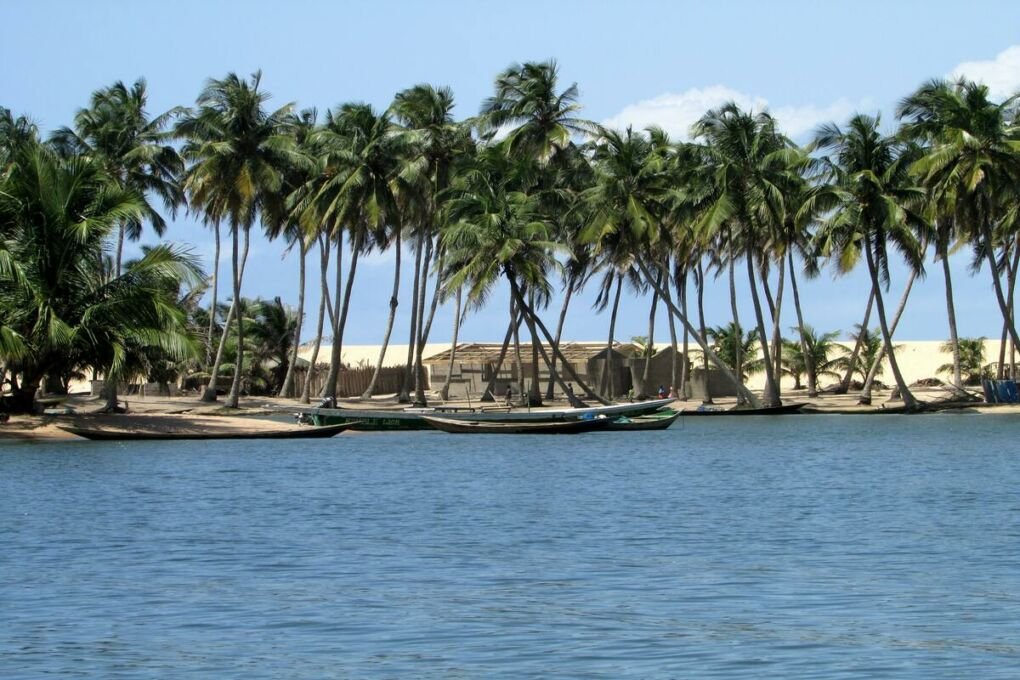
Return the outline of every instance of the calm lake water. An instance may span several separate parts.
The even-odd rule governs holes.
[[[327,441],[191,443],[4,443],[0,450],[0,678],[49,676],[119,678],[531,677],[1018,678],[1020,668],[1020,419],[1009,416],[926,416],[689,419],[664,432],[519,437],[430,433],[348,434]]]

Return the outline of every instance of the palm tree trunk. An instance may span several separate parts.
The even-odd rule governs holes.
[[[294,396],[295,369],[298,358],[304,315],[306,272],[306,259],[308,248],[303,237],[299,235],[299,283],[297,317],[293,343],[290,355],[288,368],[278,396],[290,398]]]
[[[560,310],[554,342],[558,348],[562,338],[562,332],[569,305],[573,295],[576,278],[572,272],[568,277],[563,303]],[[551,371],[550,373],[545,398],[549,400],[553,399],[555,380]],[[551,357],[552,365],[552,369],[555,369],[556,361],[556,354],[554,351]]]
[[[652,293],[652,301],[650,307],[648,328],[647,349],[642,377],[642,385],[646,390],[650,374],[651,359],[654,348],[654,339],[655,317],[659,295],[653,290]],[[662,282],[663,272],[658,273],[660,283]],[[671,385],[671,390],[675,387],[676,383],[674,381]]]
[[[446,400],[449,398],[449,392],[455,360],[459,331],[462,300],[462,287],[458,287],[455,297],[455,305],[454,324],[452,336],[450,356],[446,378],[443,386],[440,392],[441,399]]]
[[[707,339],[707,329],[704,311],[704,295],[705,287],[704,270],[702,262],[699,260],[697,267],[697,298],[699,329],[702,338]],[[707,354],[702,351],[702,366],[705,385],[704,384],[705,393],[702,402],[704,404],[710,404],[714,403],[710,392],[709,373],[709,358]],[[688,336],[688,330],[686,323],[684,326],[685,338]],[[683,314],[684,318],[688,318],[686,314]],[[685,351],[685,362],[686,360],[686,349]]]
[[[959,344],[951,275],[946,244],[937,242],[937,254],[941,258],[945,284],[947,313],[953,362],[953,385],[959,389],[963,389],[963,384],[961,372]]]
[[[539,363],[538,362],[541,345],[534,321],[527,316],[529,332],[531,340],[531,383],[528,395],[529,406],[542,406],[542,397],[541,393]],[[529,308],[534,309],[535,303],[533,291],[529,293]]]
[[[895,353],[892,343],[892,338],[889,325],[887,321],[880,285],[877,268],[871,248],[871,236],[865,233],[864,246],[868,267],[872,282],[872,287],[875,294],[875,303],[877,310],[885,349],[888,356],[893,375],[901,397],[907,410],[915,410],[919,407],[919,403],[910,391],[904,380],[895,357]]]
[[[394,280],[389,305],[389,315],[383,341],[378,359],[371,379],[368,386],[360,397],[366,400],[373,396],[375,387],[383,365],[394,323],[399,301],[399,291],[401,268],[401,248],[402,248],[400,231],[396,230],[394,243],[395,251]]]
[[[484,392],[481,397],[481,401],[495,401],[495,383],[497,379],[506,355],[509,349],[509,345],[513,337],[514,329],[519,327],[523,320],[523,315],[511,316],[511,318],[501,348],[500,353],[494,366],[492,374]]]
[[[342,363],[342,351],[343,337],[351,300],[351,294],[359,257],[363,242],[363,231],[359,228],[356,233],[352,247],[351,263],[348,273],[341,307],[339,311],[338,323],[331,350],[330,370],[324,390],[324,397],[335,399],[337,395],[337,383]]]
[[[706,357],[737,389],[740,396],[755,408],[761,408],[761,402],[737,377],[732,370],[708,345],[703,334],[697,332],[693,327],[688,319],[671,300],[663,296],[664,301],[668,304],[671,313],[683,324]],[[651,282],[652,278],[650,270],[643,260],[639,258],[636,261],[645,279]],[[660,290],[656,291],[661,295],[664,291]],[[706,372],[706,381],[709,379]]]
[[[1007,297],[1007,305],[1010,312],[1009,323],[1015,323],[1015,310],[1014,303],[1017,278],[1020,267],[1020,247],[1014,244],[1014,250],[1012,260],[1012,265],[1008,270],[1008,285],[1009,289]],[[1010,356],[1010,379],[1016,379],[1016,365],[1015,356],[1018,348],[1015,343],[1011,343]]]
[[[237,354],[235,362],[235,369],[231,387],[225,406],[229,408],[237,408],[240,394],[243,371],[243,356],[244,352],[243,331],[243,321],[239,306],[241,298],[240,294],[244,267],[249,250],[250,236],[249,228],[244,230],[244,244],[240,267],[238,267],[238,238],[237,231],[235,227],[233,235],[232,249],[233,279],[235,306],[237,310],[235,317],[237,341]]]
[[[789,267],[791,286],[797,319],[799,339],[802,355],[804,357],[807,382],[807,397],[817,397],[817,370],[814,364],[814,357],[809,351],[800,299],[792,248],[788,252]]]
[[[415,355],[416,395],[416,403],[426,406],[426,400],[424,394],[424,388],[425,374],[423,366],[423,353],[428,340],[439,301],[441,286],[441,278],[443,267],[443,257],[441,253],[437,263],[436,278],[427,319],[424,324],[419,324],[419,335]],[[428,278],[426,274],[422,288],[422,306],[426,296]],[[424,307],[421,312],[424,316]]]
[[[209,321],[209,327],[206,345],[206,366],[208,367],[213,361],[212,345],[215,332],[215,320],[217,305],[218,281],[218,274],[220,254],[220,235],[219,224],[217,221],[214,226],[215,244],[212,283],[212,294]]]
[[[343,282],[342,269],[344,236],[342,230],[337,233],[336,252],[336,264],[334,285],[335,291],[335,298],[332,302],[331,327],[331,335],[330,358],[327,376],[322,385],[319,396],[324,400],[336,400],[336,380],[339,373],[339,363],[342,359],[342,353],[338,352],[337,346],[339,331],[340,310],[344,302],[342,295]]]
[[[866,307],[861,327],[862,331],[856,340],[854,348],[848,361],[846,373],[835,391],[836,394],[845,394],[848,392],[860,353],[865,335],[867,331],[875,296],[874,288],[869,293],[868,301]]]
[[[213,402],[217,401],[217,383],[224,354],[230,326],[234,319],[237,308],[238,301],[236,297],[231,301],[223,326],[223,330],[219,340],[217,352],[211,369],[210,379],[202,396],[200,401],[207,402]],[[247,251],[245,251],[245,257],[241,263],[241,274],[243,277],[243,271],[246,260]]]
[[[121,220],[119,226],[118,238],[116,255],[115,270],[116,276],[120,278],[122,271],[122,256],[126,229],[123,220]]]
[[[766,332],[763,312],[756,284],[754,269],[754,251],[749,247],[746,254],[747,268],[753,303],[766,373],[766,403],[771,406],[778,406],[782,404],[780,397]]]
[[[734,258],[730,257],[728,267],[731,312],[737,336],[735,344],[735,362],[734,371],[739,381],[740,386],[743,386],[743,359],[742,355],[743,339],[743,330],[739,318],[735,279],[735,269]],[[743,399],[738,390],[737,404],[743,403]]]
[[[328,301],[328,270],[330,251],[328,245],[320,232],[318,239],[320,250],[320,287],[321,291],[317,322],[317,326],[312,354],[309,360],[309,367],[304,380],[300,401],[305,404],[310,403],[310,388],[313,375],[316,369],[316,364],[321,345],[322,336]]]
[[[872,387],[882,361],[885,356],[885,346],[883,345],[879,350],[866,376],[859,403],[867,405],[871,405],[872,395]],[[910,294],[913,284],[916,279],[916,272],[911,272],[895,313],[890,328],[890,336],[894,335]]]
[[[995,260],[993,239],[990,226],[986,223],[982,227],[985,244],[985,254],[991,270],[993,281],[993,285],[1002,316],[1011,340],[1015,346],[1020,346],[1020,340],[1013,319],[1013,315],[1010,307],[1003,292],[1001,278]]]
[[[515,358],[514,371],[518,386],[518,391],[519,395],[523,395],[524,391],[523,362],[521,354],[519,334],[519,326],[515,326],[513,332],[514,358]],[[516,314],[516,304],[513,298],[511,298],[510,305],[510,314],[512,319]]]
[[[414,386],[414,350],[418,335],[417,325],[418,319],[417,309],[421,279],[422,261],[424,253],[424,232],[419,230],[416,240],[416,249],[411,301],[411,313],[409,339],[403,385],[397,400],[401,403],[407,403],[411,401],[410,393]]]
[[[415,405],[425,405],[423,378],[417,359],[423,343],[425,318],[425,302],[427,295],[427,289],[429,277],[429,270],[433,253],[433,239],[427,235],[425,245],[425,253],[423,258],[420,284],[418,292],[419,296],[415,302],[416,325],[417,333],[415,339],[415,348],[413,372],[415,397],[414,401]]]
[[[603,404],[608,404],[608,402],[594,394],[592,390],[577,374],[573,367],[565,358],[559,348],[554,345],[552,336],[548,329],[533,309],[529,308],[511,275],[508,272],[507,276],[510,281],[512,296],[520,307],[522,315],[527,315],[537,326],[555,354],[559,354],[560,362],[573,381],[578,383],[579,387],[584,394],[599,401]],[[540,346],[540,350],[552,374],[566,395],[570,392],[561,374],[552,368],[551,360],[546,354],[544,348]]]
[[[618,311],[622,290],[622,282],[623,278],[622,274],[617,274],[617,286],[611,313],[607,345],[606,357],[603,364],[604,370],[601,382],[601,392],[604,397],[611,400],[615,395],[615,384],[613,372],[613,348],[615,332],[615,327],[618,315]]]
[[[681,401],[686,401],[687,395],[688,368],[687,366],[688,336],[685,329],[684,337],[683,364],[680,358],[675,320],[671,314],[667,314],[672,354],[671,367],[671,395]],[[680,276],[677,287],[678,294],[681,310],[687,316],[686,287],[686,270]],[[665,276],[663,289],[671,300],[672,294],[670,288],[670,276]]]
[[[785,275],[786,271],[785,260],[780,257],[779,264],[778,281],[775,302],[773,310],[773,320],[772,347],[777,394],[781,394],[782,361],[782,337],[781,320],[783,299],[785,290]]]

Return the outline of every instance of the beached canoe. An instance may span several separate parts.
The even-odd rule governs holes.
[[[613,420],[608,428],[611,431],[628,431],[661,430],[669,428],[680,416],[681,412],[669,409],[650,414],[634,417],[621,417]]]
[[[424,420],[431,426],[444,432],[451,433],[498,434],[576,434],[608,428],[612,421],[608,418],[593,418],[553,422],[483,422],[423,416]]]
[[[81,427],[58,425],[62,430],[90,440],[115,441],[154,440],[214,440],[237,439],[287,439],[328,438],[352,428],[353,422],[335,425],[318,427],[311,426],[273,430],[254,430],[242,432],[222,430],[203,431],[143,430],[132,430],[103,427]]]
[[[317,407],[304,411],[316,425],[329,425],[357,421],[356,430],[389,430],[434,429],[425,417],[471,422],[513,423],[538,422],[559,422],[604,416],[611,418],[623,416],[632,417],[655,412],[672,403],[673,399],[658,399],[638,402],[576,408],[516,408],[511,410],[482,408],[454,413],[432,408],[414,408],[398,410]]]
[[[684,410],[679,413],[684,416],[770,416],[796,414],[806,405],[803,403],[793,403],[775,407],[727,409],[700,409]]]

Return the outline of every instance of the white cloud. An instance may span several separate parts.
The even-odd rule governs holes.
[[[616,115],[603,121],[604,126],[621,129],[629,125],[639,130],[654,125],[662,127],[674,138],[689,139],[691,126],[709,110],[732,100],[745,110],[761,111],[770,107],[768,101],[762,97],[741,92],[723,85],[716,85],[705,88],[693,88],[681,93],[667,93],[627,106]],[[842,122],[857,110],[868,111],[870,103],[867,99],[856,103],[842,98],[830,104],[822,106],[812,104],[800,106],[786,106],[770,109],[785,134],[795,139],[809,135],[818,125],[831,121]]]
[[[950,72],[949,77],[954,78],[964,77],[971,80],[981,82],[988,86],[991,96],[997,99],[1001,99],[1014,95],[1020,88],[1020,45],[1014,45],[998,53],[994,59],[990,60],[964,62],[958,65]]]

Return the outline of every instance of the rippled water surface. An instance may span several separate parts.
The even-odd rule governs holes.
[[[190,443],[9,443],[0,447],[0,677],[314,677],[534,677],[1017,678],[1020,671],[1020,419],[1007,416],[691,418],[664,432],[518,437],[430,433],[348,434],[326,441]]]

